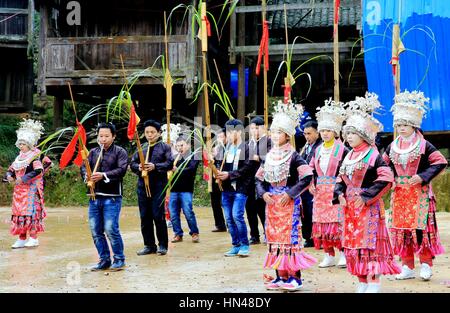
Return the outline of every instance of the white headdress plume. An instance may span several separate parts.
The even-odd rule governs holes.
[[[23,121],[19,123],[20,128],[16,131],[17,135],[17,140],[15,144],[18,148],[20,143],[24,143],[30,147],[30,149],[36,146],[39,139],[44,132],[44,128],[41,122],[36,120],[28,119],[23,119]]]
[[[175,142],[180,134],[181,134],[181,127],[179,123],[177,124],[172,124],[171,122],[170,127],[170,136],[171,142]],[[167,124],[165,124],[161,126],[161,132],[162,132],[161,136],[163,141],[167,143],[168,135],[167,128]]]
[[[274,111],[272,123],[270,129],[273,130],[280,130],[284,132],[290,136],[294,135],[296,131],[296,127],[299,125],[299,119],[303,112],[303,107],[299,104],[294,104],[290,99],[286,105],[280,99],[274,107]]]
[[[331,130],[335,132],[339,135],[342,127],[342,125],[345,120],[347,116],[347,112],[344,108],[344,103],[340,102],[336,102],[330,98],[327,100],[325,100],[325,105],[317,109],[316,117],[318,122],[318,130]]]
[[[377,110],[381,108],[381,105],[376,94],[372,93],[366,92],[365,97],[356,97],[355,100],[348,102],[347,109],[348,118],[344,127],[344,136],[349,132],[354,132],[358,134],[366,141],[370,144],[374,144],[377,133],[383,130],[383,126],[373,115]]]
[[[426,113],[428,109],[425,103],[429,102],[430,99],[424,96],[423,92],[418,91],[414,91],[410,92],[407,90],[399,94],[394,97],[395,104],[392,106],[391,110],[393,113],[394,126],[400,125],[404,124],[418,128],[421,126],[422,120]]]

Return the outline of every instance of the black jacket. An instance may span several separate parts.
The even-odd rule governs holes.
[[[177,170],[173,175],[176,175],[173,181],[175,181],[172,186],[171,191],[174,192],[188,192],[193,193],[196,173],[200,161],[194,159],[193,155],[179,175],[178,173],[184,165],[183,163],[186,159],[184,157],[180,157],[176,164]]]
[[[245,195],[249,195],[254,187],[254,176],[256,172],[257,168],[257,162],[250,159],[249,152],[249,148],[246,143],[242,142],[239,146],[240,152],[238,165],[237,170],[233,170],[233,163],[226,163],[225,161],[222,171],[229,173],[229,178],[222,182],[223,191],[227,192],[234,191],[245,194]],[[220,154],[216,158],[216,167],[220,169],[221,164],[224,157]],[[232,185],[233,182],[236,182],[236,190]],[[229,149],[230,145],[227,145],[227,149]]]
[[[150,187],[152,195],[155,195],[152,190],[156,188],[155,192],[161,192],[168,183],[167,174],[173,167],[173,159],[170,146],[163,142],[159,140],[154,146],[150,147],[149,157],[148,162],[155,164],[155,169],[148,173],[149,177]],[[139,170],[140,162],[138,152],[135,152],[132,158],[130,165],[131,170],[138,176],[138,188],[144,189],[144,181]],[[143,146],[143,153],[145,158],[148,148],[147,144]]]
[[[96,172],[104,172],[108,178],[95,183],[95,195],[112,196],[122,196],[123,190],[122,180],[126,173],[128,165],[128,155],[125,149],[113,143],[107,150],[103,150],[101,159]],[[93,171],[101,150],[100,146],[90,150],[88,158],[91,169]],[[86,180],[86,170],[84,162],[81,168],[82,177]],[[88,189],[86,194],[90,194],[90,190]]]

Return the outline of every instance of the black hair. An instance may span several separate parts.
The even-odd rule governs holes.
[[[258,116],[257,116],[253,118],[252,118],[250,122],[250,124],[256,124],[254,125],[259,126],[264,125],[264,121],[263,118],[262,118]]]
[[[318,122],[314,120],[310,120],[312,121],[307,121],[303,126],[303,130],[305,130],[307,128],[314,128],[316,131],[318,128]]]
[[[114,124],[110,122],[101,122],[103,123],[99,123],[97,127],[97,133],[98,133],[100,129],[110,129],[111,132],[114,137],[116,134],[116,128]]]
[[[158,131],[160,131],[161,127],[161,124],[158,122],[152,119],[150,119],[144,122],[144,130],[147,127],[151,126],[155,128]]]

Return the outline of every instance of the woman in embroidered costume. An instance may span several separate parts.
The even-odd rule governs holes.
[[[336,185],[333,203],[339,203],[344,206],[344,219],[343,244],[348,270],[351,274],[357,276],[359,280],[357,292],[362,293],[371,293],[378,292],[380,288],[380,275],[387,275],[398,274],[401,270],[395,261],[385,221],[383,202],[381,198],[390,188],[394,179],[392,171],[382,158],[374,144],[377,132],[382,130],[382,124],[371,115],[380,104],[375,94],[367,93],[365,98],[357,97],[355,101],[349,102],[348,113],[349,117],[344,128],[344,137],[353,149],[345,157],[339,172],[339,181]]]
[[[316,115],[318,122],[318,129],[322,138],[323,142],[316,150],[314,155],[309,165],[313,168],[314,180],[311,189],[314,196],[313,213],[313,229],[312,234],[315,248],[319,250],[322,246],[326,255],[318,267],[329,267],[335,265],[335,248],[341,251],[339,260],[337,266],[346,268],[346,261],[341,242],[342,238],[342,223],[343,221],[342,208],[339,204],[332,203],[336,180],[342,160],[349,151],[339,139],[342,124],[346,117],[346,112],[341,102],[336,103],[330,99],[325,101],[325,105],[317,110],[320,110]]]
[[[295,129],[298,124],[298,118],[301,114],[301,107],[292,103],[284,104],[280,102],[275,108],[275,112],[271,128],[271,138],[273,145],[266,157],[265,162],[260,167],[256,175],[256,186],[258,196],[263,198],[266,203],[266,220],[265,224],[266,236],[269,249],[263,267],[275,269],[277,278],[267,283],[266,288],[270,290],[282,289],[292,291],[298,290],[302,287],[301,270],[309,267],[316,263],[315,259],[305,253],[302,249],[301,227],[300,214],[301,202],[299,197],[301,193],[307,189],[312,179],[312,170],[291,145],[288,139],[295,134]]]
[[[430,143],[426,140],[419,131],[423,116],[426,111],[425,102],[430,101],[420,92],[415,91],[411,93],[406,91],[395,96],[395,103],[392,108],[394,125],[400,135],[389,145],[383,157],[393,170],[395,178],[395,187],[393,191],[391,200],[390,233],[395,254],[400,256],[403,264],[402,271],[396,278],[401,280],[415,278],[414,265],[414,253],[418,254],[421,265],[420,276],[423,280],[429,280],[432,275],[432,260],[435,256],[443,253],[444,249],[440,242],[435,214],[436,202],[431,186],[431,180],[446,168],[447,162],[443,155]]]
[[[10,232],[13,236],[19,236],[19,238],[12,246],[12,248],[34,247],[39,245],[37,234],[44,231],[43,219],[47,216],[44,207],[43,174],[51,162],[46,156],[42,161],[40,159],[41,151],[35,147],[44,130],[42,124],[38,121],[28,119],[20,123],[20,127],[17,131],[17,138],[16,145],[21,151],[9,168],[5,178],[11,183],[15,184],[13,193],[11,227]],[[30,237],[27,242],[27,233]],[[45,170],[43,163],[47,164]]]

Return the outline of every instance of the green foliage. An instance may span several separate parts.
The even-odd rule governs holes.
[[[15,145],[16,139],[16,130],[21,119],[18,117],[4,116],[0,116],[0,166],[6,167],[13,161],[17,154],[18,150]]]

